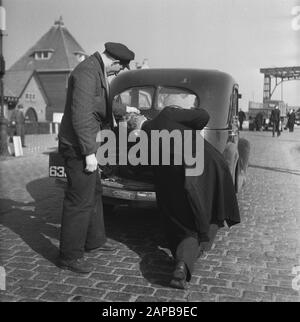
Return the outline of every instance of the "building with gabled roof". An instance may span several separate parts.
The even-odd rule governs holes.
[[[15,99],[8,101],[6,116],[9,120],[13,109],[17,103],[21,103],[24,107],[24,111],[26,115],[27,119],[33,122],[42,121],[46,121],[46,112],[48,104],[48,99],[37,73],[35,70],[30,70],[26,71],[10,71],[5,74],[4,81],[5,86],[4,91],[5,98],[11,96]],[[12,92],[11,87],[13,90]]]
[[[17,97],[19,103],[23,104],[25,115],[32,121],[52,121],[53,113],[63,113],[65,101],[68,77],[70,73],[78,63],[84,59],[87,55],[83,49],[67,29],[64,24],[61,16],[54,24],[19,60],[14,63],[6,73],[4,77],[4,82],[7,93],[8,91]],[[12,107],[8,105],[8,110]]]

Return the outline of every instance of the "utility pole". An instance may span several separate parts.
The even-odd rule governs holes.
[[[5,61],[3,55],[3,31],[6,30],[6,14],[5,9],[2,5],[2,0],[0,0],[0,96],[0,103],[1,107],[0,116],[0,156],[5,156],[9,155],[8,149],[7,138],[7,132],[8,122],[5,117],[4,114],[4,90],[3,79],[5,72]]]

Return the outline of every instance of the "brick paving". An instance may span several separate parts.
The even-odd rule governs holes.
[[[108,238],[117,245],[117,250],[112,253],[92,254],[87,257],[95,266],[95,271],[87,275],[81,275],[59,269],[54,265],[58,252],[58,244],[63,191],[55,185],[54,179],[48,178],[48,152],[56,148],[57,142],[54,135],[27,136],[23,157],[10,157],[0,161],[0,203],[0,265],[4,267],[7,275],[5,291],[0,291],[0,301],[22,301],[117,302],[164,302],[177,301],[236,302],[253,301],[278,302],[285,301],[300,302],[300,292],[292,289],[292,283],[296,276],[293,272],[294,267],[300,266],[300,127],[293,133],[284,132],[280,138],[271,138],[271,132],[241,132],[241,136],[250,139],[252,149],[247,184],[238,195],[242,223],[229,229],[219,230],[211,250],[201,256],[196,265],[194,275],[188,289],[184,291],[168,288],[168,281],[173,268],[171,259],[163,248],[164,242],[158,224],[159,220],[155,211],[123,208],[112,214],[107,214],[105,218]]]

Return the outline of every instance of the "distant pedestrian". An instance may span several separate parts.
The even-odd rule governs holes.
[[[245,112],[240,109],[238,113],[239,123],[239,129],[242,130],[243,130],[243,122],[246,120],[246,116]]]
[[[278,105],[276,105],[274,109],[273,109],[271,113],[270,120],[273,124],[272,136],[274,137],[275,136],[275,132],[277,132],[277,137],[280,136],[280,127],[279,129],[280,123],[280,111]]]
[[[293,132],[294,130],[294,126],[296,118],[295,110],[293,109],[292,108],[288,114],[288,118],[287,127],[289,130],[289,132]]]
[[[20,136],[21,138],[22,147],[26,147],[25,144],[25,117],[23,111],[23,106],[22,104],[18,104],[16,108],[13,111],[11,117],[11,125],[15,127],[15,128],[12,134],[15,136]]]
[[[255,117],[255,121],[256,129],[257,131],[261,131],[262,130],[263,120],[263,114],[260,112],[258,112]]]

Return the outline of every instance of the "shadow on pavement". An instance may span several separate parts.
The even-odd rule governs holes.
[[[105,222],[107,237],[120,243],[138,255],[140,259],[139,263],[139,267],[143,277],[153,285],[168,286],[171,278],[171,274],[174,269],[174,262],[166,245],[161,228],[159,215],[156,210],[151,210],[127,208],[120,208],[113,214],[105,214]]]
[[[107,237],[120,243],[138,255],[140,259],[139,264],[139,268],[144,278],[153,286],[170,287],[170,283],[175,266],[175,261],[172,256],[165,239],[160,216],[158,210],[152,209],[124,208],[120,208],[113,214],[106,213],[105,222]],[[202,243],[199,249],[199,258],[202,253],[210,250],[218,230],[217,225],[210,225],[210,233],[211,242]]]
[[[105,211],[105,225],[107,237],[113,241],[119,242],[119,249],[123,257],[133,258],[134,263],[138,262],[140,271],[143,277],[153,285],[168,287],[170,282],[175,263],[164,238],[158,210],[154,209],[138,209],[122,207],[114,212]],[[0,218],[1,224],[8,228],[20,237],[26,245],[20,245],[16,241],[16,249],[20,246],[20,252],[23,252],[24,246],[29,245],[27,246],[47,260],[56,265],[59,249],[60,226],[63,197],[63,189],[56,186],[53,179],[47,177],[32,181],[25,186],[34,201],[26,203],[8,199],[0,199]],[[17,255],[20,256],[31,256],[30,251],[24,250],[29,255]],[[114,261],[113,254],[110,260]]]
[[[60,217],[58,213],[55,209],[59,202],[54,196],[51,192],[53,188],[53,182],[48,178],[42,178],[28,183],[26,187],[31,196],[34,200],[33,202],[25,203],[7,199],[0,199],[1,210],[0,213],[1,223],[14,232],[34,251],[38,253],[43,257],[54,264],[58,255],[58,248],[55,244],[59,238],[59,229]]]
[[[63,189],[57,187],[52,179],[47,177],[32,181],[25,186],[27,190],[34,201],[28,203],[5,199],[0,199],[0,222],[16,234],[35,252],[41,255],[42,257],[56,265],[57,258],[59,253],[59,245],[61,214],[63,198]],[[169,254],[160,227],[160,220],[156,210],[152,210],[125,208],[121,208],[113,213],[105,212],[105,221],[106,233],[108,238],[119,243],[120,249],[125,251],[124,257],[137,257],[130,250],[134,252],[138,256],[139,268],[144,278],[152,284],[167,286],[170,280],[171,274],[174,268],[174,264],[173,260]]]

